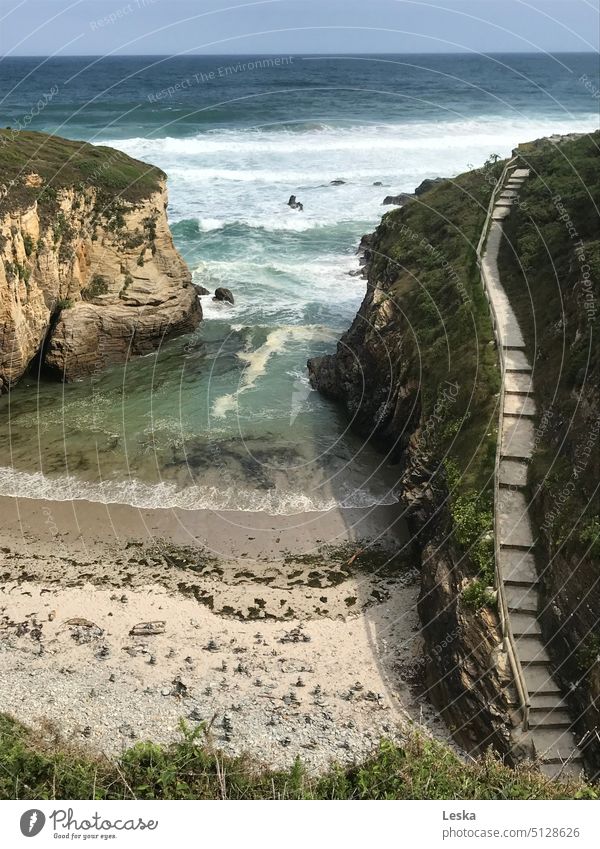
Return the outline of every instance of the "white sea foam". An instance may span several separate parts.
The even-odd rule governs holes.
[[[47,477],[40,473],[18,472],[10,468],[0,467],[0,491],[4,496],[61,501],[85,501],[104,504],[125,504],[142,509],[172,509],[197,510],[206,509],[218,511],[236,510],[247,512],[265,512],[271,515],[291,515],[308,512],[324,512],[338,507],[353,508],[368,508],[379,505],[390,505],[398,500],[390,491],[378,495],[364,488],[343,490],[336,496],[316,490],[310,493],[282,490],[276,487],[270,490],[244,489],[238,486],[190,486],[180,489],[174,484],[166,482],[151,485],[135,480],[89,483],[74,477]]]
[[[204,132],[183,138],[129,138],[107,142],[132,155],[163,167],[170,177],[171,220],[197,219],[202,230],[208,232],[238,221],[269,230],[309,230],[330,226],[342,220],[375,222],[380,214],[384,194],[411,190],[425,177],[457,175],[471,164],[480,165],[492,152],[506,157],[518,142],[556,133],[592,131],[598,124],[597,115],[591,114],[573,119],[498,115],[466,120],[410,121],[400,124],[321,127],[293,131],[281,129],[233,129]],[[299,214],[284,207],[290,193],[296,193],[304,203],[304,212]],[[329,186],[330,181],[340,178],[348,182],[341,186]],[[374,187],[373,182],[382,182],[385,187]]]
[[[330,328],[314,326],[282,326],[270,332],[265,342],[255,350],[240,352],[237,356],[245,365],[240,383],[236,392],[223,395],[216,399],[213,404],[212,415],[217,418],[224,418],[228,412],[235,411],[237,403],[241,394],[253,388],[260,377],[264,375],[270,358],[275,354],[284,350],[287,344],[292,340],[315,341],[334,341],[336,337],[334,331]]]
[[[475,119],[422,121],[407,121],[401,124],[367,124],[355,126],[323,126],[300,130],[270,129],[241,129],[210,131],[184,138],[166,137],[156,139],[138,138],[108,140],[104,143],[142,156],[162,151],[166,155],[208,157],[218,154],[258,154],[262,155],[281,154],[287,155],[317,151],[322,154],[332,151],[356,152],[366,148],[375,152],[390,150],[401,151],[414,148],[417,142],[420,149],[442,151],[462,147],[476,138],[494,148],[512,146],[524,140],[555,133],[584,132],[597,128],[598,115],[591,111],[588,116],[573,118],[539,117],[533,119],[515,112],[512,118],[505,114],[491,115]]]

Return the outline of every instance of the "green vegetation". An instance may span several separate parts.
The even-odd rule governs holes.
[[[124,202],[136,204],[145,199],[158,189],[159,183],[165,176],[160,169],[138,161],[114,149],[66,139],[37,132],[0,130],[0,182],[6,190],[0,191],[0,211],[30,205],[38,199],[41,213],[50,216],[55,212],[59,190],[74,187],[81,190],[91,186],[102,193],[106,202],[117,198]],[[41,186],[36,180],[28,179],[32,173],[42,178]],[[113,216],[115,226],[119,227],[119,215]]]
[[[407,205],[384,216],[375,247],[372,278],[385,282],[385,294],[400,307],[402,325],[402,358],[419,392],[422,446],[445,471],[450,492],[449,505],[454,524],[453,539],[462,550],[469,553],[474,576],[484,587],[494,583],[492,527],[493,477],[496,446],[499,369],[488,306],[482,287],[476,257],[476,248],[486,216],[491,193],[504,165],[493,155],[483,167],[436,185]],[[477,592],[478,600],[489,600],[485,592]]]
[[[600,558],[600,520],[594,517],[585,524],[581,529],[579,533],[579,542],[588,549],[590,557]]]
[[[73,306],[73,302],[68,298],[63,299],[59,299],[56,304],[56,310],[59,312],[63,310],[69,309]]]
[[[493,601],[487,588],[495,583],[493,524],[493,512],[489,502],[490,496],[488,492],[480,493],[476,491],[464,492],[460,490],[460,473],[456,464],[448,458],[444,463],[448,484],[452,494],[450,498],[450,510],[453,522],[454,538],[464,551],[468,551],[471,559],[477,571],[477,577],[463,593],[463,598],[470,606],[478,608]]]
[[[586,638],[578,648],[577,653],[577,665],[579,672],[586,676],[590,675],[595,666],[598,662],[600,658],[600,635],[596,634],[590,634]]]
[[[333,766],[322,776],[309,776],[298,759],[291,769],[280,771],[261,769],[244,757],[228,757],[214,750],[202,725],[193,730],[183,727],[181,740],[168,746],[140,743],[129,749],[115,762],[91,755],[83,749],[67,745],[50,730],[35,734],[5,715],[0,716],[0,799],[297,799],[460,799],[599,799],[598,787],[579,782],[560,783],[547,780],[533,769],[525,767],[514,770],[504,766],[490,754],[478,762],[463,763],[448,748],[415,732],[401,748],[383,740],[376,754],[363,764],[347,767]]]
[[[89,301],[108,293],[109,289],[109,286],[106,278],[98,274],[94,274],[88,286],[81,291],[82,298]]]
[[[35,248],[35,241],[32,236],[28,234],[24,234],[23,239],[25,252],[27,257],[31,256]]]
[[[24,281],[27,285],[31,275],[31,269],[17,262],[11,263],[5,261],[4,265],[6,273],[9,277],[17,278]]]
[[[496,434],[496,393],[500,390],[496,350],[489,344],[493,337],[488,306],[482,290],[475,253],[493,186],[503,164],[489,162],[484,167],[439,184],[402,208],[384,215],[373,264],[374,278],[389,281],[385,291],[394,302],[401,305],[402,313],[410,323],[410,332],[403,336],[403,355],[409,359],[411,372],[420,386],[421,418],[427,445],[438,457],[451,459],[460,471],[455,483],[461,492],[487,492],[492,485]]]
[[[462,598],[464,603],[468,606],[476,610],[486,606],[492,606],[495,602],[495,594],[489,588],[489,584],[480,579],[473,579],[462,592]]]
[[[119,298],[124,299],[126,296],[127,291],[132,284],[133,284],[134,280],[133,276],[128,272],[126,271],[123,285],[119,293]]]

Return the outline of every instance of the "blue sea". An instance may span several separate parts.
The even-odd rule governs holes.
[[[125,57],[99,58],[7,58],[0,60],[0,125],[21,126],[115,147],[161,167],[169,177],[169,217],[176,245],[193,272],[194,281],[211,290],[223,284],[235,293],[234,307],[202,298],[205,320],[193,335],[167,343],[159,352],[75,384],[59,385],[29,375],[0,402],[0,494],[129,503],[140,506],[257,510],[276,514],[393,502],[395,474],[371,446],[352,434],[341,411],[309,388],[305,365],[308,357],[333,350],[337,339],[350,324],[365,292],[365,280],[349,273],[358,269],[356,251],[360,238],[379,223],[384,195],[410,191],[426,177],[452,176],[481,163],[493,152],[505,157],[520,142],[555,133],[588,132],[598,127],[598,64],[594,55],[466,55]],[[291,193],[304,203],[302,213],[286,207]]]

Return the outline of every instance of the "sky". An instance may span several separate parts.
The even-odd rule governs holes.
[[[0,55],[33,55],[178,54],[182,53],[229,54],[463,52],[547,52],[597,51],[599,47],[599,0],[258,0],[252,3],[241,0],[0,0]]]

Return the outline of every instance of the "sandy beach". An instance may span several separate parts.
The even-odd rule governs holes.
[[[421,647],[417,615],[418,575],[404,540],[403,522],[397,507],[279,516],[232,512],[149,510],[79,501],[57,502],[2,498],[3,544],[0,558],[0,709],[30,724],[56,723],[64,734],[111,755],[139,740],[170,741],[179,735],[181,718],[193,726],[204,721],[215,744],[232,753],[246,752],[271,766],[289,765],[298,754],[312,770],[324,768],[330,760],[353,761],[371,752],[381,737],[400,739],[411,723],[422,724],[443,740],[448,732],[414,686],[419,675]]]

